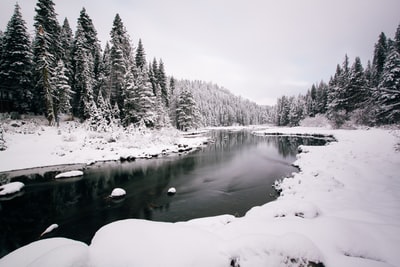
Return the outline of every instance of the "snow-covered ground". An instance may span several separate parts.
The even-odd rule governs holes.
[[[278,186],[282,191],[280,196],[277,200],[252,209],[242,218],[226,215],[177,223],[153,222],[133,219],[114,222],[99,229],[89,246],[70,240],[58,238],[41,240],[19,249],[0,259],[0,266],[177,266],[306,266],[306,261],[321,262],[326,266],[400,266],[400,160],[400,130],[369,129],[359,130],[336,130],[316,128],[298,128],[267,129],[257,133],[308,134],[319,134],[332,135],[338,140],[326,146],[314,147],[302,147],[302,152],[295,163],[302,169],[292,177],[284,179]]]
[[[196,148],[208,139],[203,136],[199,136],[187,138],[178,131],[174,129],[150,130],[144,129],[140,130],[135,128],[125,131],[117,127],[105,133],[101,133],[89,131],[81,124],[74,122],[62,122],[59,128],[46,126],[44,121],[37,118],[23,121],[12,121],[8,120],[1,122],[4,130],[4,139],[7,149],[0,152],[0,172],[14,170],[37,167],[67,164],[89,164],[97,161],[118,160],[121,158],[128,158],[149,157],[162,154],[177,152],[183,149]]]

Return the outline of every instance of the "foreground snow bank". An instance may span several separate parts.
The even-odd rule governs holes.
[[[400,266],[400,188],[400,154],[395,148],[399,142],[400,131],[375,129],[367,130],[330,130],[318,128],[279,128],[265,130],[257,134],[272,134],[333,135],[338,141],[319,147],[304,147],[295,164],[301,168],[300,172],[279,182],[277,186],[281,191],[281,196],[275,201],[252,209],[242,218],[225,215],[177,223],[152,222],[140,220],[123,220],[105,226],[96,233],[89,248],[81,247],[75,250],[67,251],[63,255],[65,261],[58,264],[51,262],[55,255],[53,250],[44,251],[28,245],[0,259],[0,266],[28,266],[11,264],[15,261],[22,260],[11,255],[18,255],[22,258],[33,253],[41,255],[42,263],[49,257],[48,263],[40,266],[66,266],[70,261],[79,260],[76,266],[153,266],[307,266],[308,262],[321,262],[326,266]],[[54,244],[55,252],[62,251]]]
[[[172,128],[157,130],[140,129],[132,128],[126,130],[116,127],[108,132],[100,133],[87,130],[84,124],[73,122],[62,122],[59,128],[46,126],[44,121],[35,118],[27,121],[1,121],[4,131],[3,133],[7,149],[0,152],[0,172],[29,168],[68,164],[90,164],[97,161],[120,160],[130,160],[136,158],[149,158],[163,154],[194,150],[208,140],[204,135],[193,138],[187,138],[180,132]]]
[[[33,267],[44,267],[48,266],[67,267],[81,267],[86,266],[85,263],[87,261],[88,249],[87,245],[81,242],[71,240],[63,238],[52,238],[50,239],[46,239],[34,242],[15,251],[0,259],[0,266],[24,267],[28,266]]]

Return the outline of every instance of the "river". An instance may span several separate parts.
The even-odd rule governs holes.
[[[83,177],[62,180],[34,181],[27,184],[23,194],[10,200],[0,200],[0,257],[22,246],[39,239],[40,234],[51,224],[57,223],[59,227],[45,237],[65,237],[89,243],[95,232],[104,225],[117,220],[131,218],[170,222],[189,220],[195,218],[225,214],[242,216],[252,207],[264,204],[275,199],[277,195],[272,186],[275,180],[288,176],[297,170],[292,164],[297,153],[297,147],[302,144],[311,145],[323,145],[327,142],[321,139],[279,136],[254,136],[248,131],[212,131],[210,134],[213,141],[205,147],[196,152],[180,156],[176,155],[147,160],[143,159],[132,162],[120,163],[113,162],[96,164],[86,169]],[[127,193],[125,199],[113,200],[108,197],[114,187],[124,188]],[[167,196],[167,189],[174,186],[177,192],[174,196]]]

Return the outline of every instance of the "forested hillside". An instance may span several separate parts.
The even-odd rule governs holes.
[[[273,123],[273,108],[268,106],[261,106],[244,98],[236,96],[226,89],[210,82],[197,81],[179,80],[176,83],[177,90],[173,92],[172,97],[177,99],[177,97],[182,91],[186,90],[190,91],[198,107],[201,126],[219,126],[242,125],[252,125],[269,123]]]
[[[52,0],[38,0],[35,9],[34,25],[35,29],[33,39],[29,34],[18,3],[4,33],[0,31],[0,112],[12,112],[16,114],[43,114],[51,125],[57,125],[61,114],[70,114],[73,118],[87,122],[92,130],[103,131],[108,129],[110,124],[126,126],[137,125],[155,128],[174,126],[181,130],[185,130],[200,126],[224,126],[236,124],[245,125],[263,123],[271,121],[269,109],[233,95],[226,90],[215,85],[202,82],[178,81],[168,77],[162,59],[147,60],[143,43],[141,39],[134,45],[121,17],[116,13],[111,29],[110,39],[102,50],[95,26],[85,8],[80,11],[75,32],[71,28],[67,17],[60,26],[57,16],[55,5]]]
[[[317,114],[324,114],[333,122],[334,126],[339,127],[349,121],[354,124],[371,125],[400,123],[400,24],[395,34],[394,39],[388,38],[383,32],[379,35],[378,40],[374,47],[374,51],[372,61],[368,61],[367,66],[363,68],[360,57],[356,57],[353,63],[351,63],[349,57],[345,55],[343,62],[337,65],[335,74],[330,79],[328,83],[322,81],[312,86],[305,95],[293,96],[283,96],[278,99],[275,117],[276,125],[283,125],[296,126],[304,118],[308,116],[314,117]]]

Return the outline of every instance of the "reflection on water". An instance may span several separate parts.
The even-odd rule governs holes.
[[[289,175],[296,170],[291,164],[295,159],[299,144],[316,145],[323,145],[325,141],[296,137],[274,136],[257,137],[246,131],[234,132],[216,131],[211,133],[214,142],[197,152],[187,155],[148,160],[141,160],[131,163],[112,163],[98,164],[86,170],[83,177],[70,180],[61,180],[46,182],[41,181],[28,184],[23,195],[10,200],[0,200],[0,257],[17,248],[38,239],[41,232],[53,223],[59,224],[59,228],[46,237],[59,236],[71,238],[89,243],[94,234],[101,226],[119,219],[134,218],[172,222],[207,216],[212,216],[226,213],[241,216],[253,206],[260,205],[272,200],[276,197],[272,185],[275,180]],[[124,188],[127,193],[126,198],[116,201],[107,197],[115,187]],[[177,194],[171,197],[167,195],[167,189],[172,186],[177,189]]]

